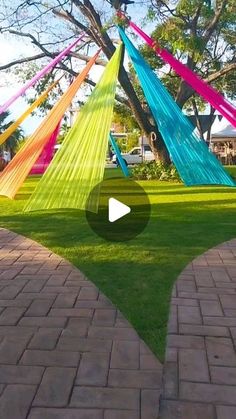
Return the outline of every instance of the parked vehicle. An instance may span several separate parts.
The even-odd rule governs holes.
[[[145,145],[142,147],[135,147],[132,149],[127,153],[121,153],[122,156],[127,166],[128,165],[133,165],[142,163],[144,161],[152,161],[154,160],[154,156],[149,145]],[[116,156],[114,154],[112,160],[113,164],[118,164],[118,162]]]

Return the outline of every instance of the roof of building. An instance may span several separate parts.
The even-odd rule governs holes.
[[[232,126],[225,118],[221,118],[223,119],[219,122],[218,120],[218,124],[216,123],[213,124],[212,129],[212,139],[223,138],[235,138],[236,140],[236,127]]]

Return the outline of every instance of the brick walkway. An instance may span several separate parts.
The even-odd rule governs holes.
[[[166,360],[164,370],[164,391],[162,397],[160,413],[160,419],[236,419],[236,353],[235,349],[236,341],[236,239],[208,251],[188,265],[178,278],[171,302],[171,312],[169,323],[168,347],[166,353]]]
[[[35,242],[0,228],[0,419],[156,419],[158,414],[158,405],[162,375],[162,366],[128,323],[109,301],[75,267]],[[232,350],[230,346],[228,350],[231,362],[233,362]]]

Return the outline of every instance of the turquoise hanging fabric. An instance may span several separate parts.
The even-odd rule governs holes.
[[[126,35],[123,29],[119,27],[120,36],[121,36],[139,79],[147,101],[172,159],[185,185],[220,184],[231,186],[236,186],[236,184],[217,159],[208,149],[206,143],[194,133],[194,129],[192,125],[155,74]]]
[[[110,133],[109,138],[111,145],[115,153],[120,166],[125,177],[129,177],[130,173],[129,174],[129,170],[122,156],[118,146],[116,143],[114,136]]]

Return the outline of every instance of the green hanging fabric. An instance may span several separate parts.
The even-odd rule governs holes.
[[[73,126],[66,136],[61,147],[54,158],[26,205],[25,211],[30,211],[43,209],[64,208],[68,208],[87,209],[92,212],[98,212],[99,192],[99,188],[94,188],[103,180],[109,132],[111,125],[116,86],[121,57],[122,45],[120,45],[107,65],[105,70],[99,82],[96,86],[87,102],[82,108]]]

